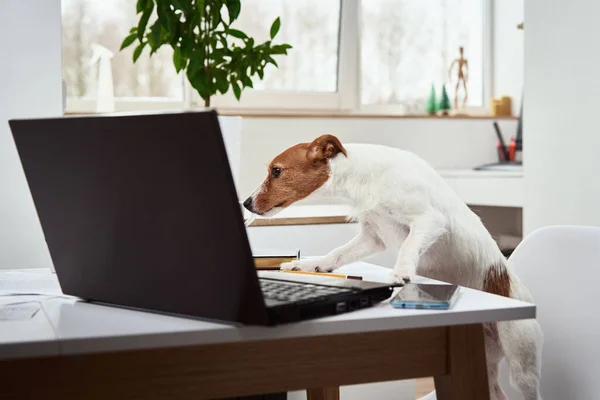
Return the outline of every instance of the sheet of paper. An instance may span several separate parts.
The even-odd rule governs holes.
[[[56,275],[49,273],[32,272],[24,271],[6,271],[0,273],[0,296],[11,296],[19,294],[34,295],[58,295],[62,294]]]
[[[26,302],[28,303],[15,304],[11,304],[4,306],[0,307],[0,321],[20,321],[32,319],[41,309],[41,305],[36,302]]]

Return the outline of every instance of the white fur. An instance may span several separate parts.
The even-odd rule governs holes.
[[[283,269],[295,268],[311,271],[330,271],[388,248],[394,249],[398,255],[391,277],[395,282],[404,276],[421,275],[481,290],[487,270],[496,265],[506,264],[506,260],[482,222],[453,191],[431,166],[412,153],[383,146],[367,144],[346,144],[347,157],[340,153],[329,161],[331,172],[329,179],[322,188],[313,193],[310,197],[342,197],[353,205],[353,216],[360,224],[360,233],[348,243],[332,251],[321,259],[301,260],[281,265]],[[496,323],[498,335],[486,335],[486,347],[492,400],[506,399],[497,382],[497,369],[499,361],[506,356],[510,367],[512,380],[527,400],[540,400],[539,387],[539,358],[542,342],[541,329],[535,320]],[[511,286],[511,297],[527,301],[532,301],[528,292],[509,267]]]

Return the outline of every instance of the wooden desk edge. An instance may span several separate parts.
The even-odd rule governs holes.
[[[347,216],[337,215],[339,216],[322,216],[300,217],[263,218],[257,219],[249,226],[253,227],[276,226],[299,225],[311,225],[334,224],[339,224],[352,223]]]
[[[451,333],[466,327],[474,327],[475,336],[483,333],[481,324],[453,327],[437,327],[273,340],[128,351],[72,357],[51,357],[0,361],[0,391],[5,399],[39,398],[64,400],[85,398],[94,399],[121,398],[134,399],[209,399],[291,391],[309,388],[334,388],[345,385],[429,377],[443,377],[448,375],[453,364],[449,362],[453,341]],[[330,393],[334,399],[337,390],[317,389],[318,393]],[[36,376],[36,385],[31,385],[30,376]]]

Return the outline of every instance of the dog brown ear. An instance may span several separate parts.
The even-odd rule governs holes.
[[[338,154],[341,153],[347,156],[346,150],[345,149],[338,138],[330,134],[326,134],[319,137],[310,144],[307,153],[307,158],[312,162],[323,161],[333,157]]]

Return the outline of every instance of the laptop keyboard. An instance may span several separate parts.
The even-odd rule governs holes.
[[[332,295],[352,292],[352,289],[346,288],[299,283],[260,279],[260,285],[265,299],[274,300],[285,302],[292,302],[308,300]]]

